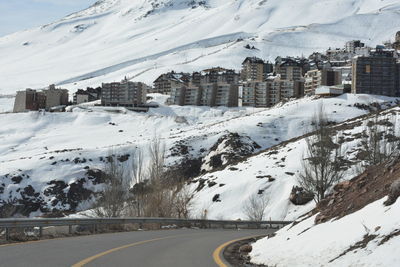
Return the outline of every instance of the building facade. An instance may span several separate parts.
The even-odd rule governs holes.
[[[101,102],[103,106],[114,106],[135,107],[143,105],[146,103],[147,91],[147,86],[143,83],[139,82],[121,81],[123,82],[103,83],[102,88]]]
[[[322,76],[321,71],[317,70],[311,70],[306,73],[304,79],[304,94],[307,95],[313,95],[315,94],[315,90],[320,86],[321,86]]]
[[[356,57],[353,59],[352,74],[352,93],[363,94],[372,94],[390,96],[396,97],[400,96],[399,79],[399,65],[394,57],[393,51],[378,48],[368,57]]]
[[[15,100],[13,112],[20,112],[33,111],[42,109],[49,110],[55,107],[63,106],[67,106],[69,98],[67,89],[59,89],[55,88],[55,85],[50,85],[48,89],[40,91],[32,90],[34,89],[27,89],[24,91],[18,91]]]
[[[256,57],[248,57],[243,61],[242,66],[241,77],[242,81],[264,81],[266,78],[268,73],[272,73],[273,71],[273,64]]]

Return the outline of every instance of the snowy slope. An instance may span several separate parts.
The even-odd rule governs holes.
[[[268,264],[268,266],[363,266],[385,266],[389,267],[398,265],[400,240],[399,236],[394,236],[381,244],[385,237],[399,231],[399,224],[400,200],[388,208],[383,206],[386,197],[369,205],[357,212],[340,219],[317,225],[314,224],[315,216],[311,217],[299,224],[289,229],[290,226],[284,228],[278,232],[276,237],[269,239],[263,239],[253,245],[253,252],[251,253],[252,261],[259,264]],[[337,257],[353,245],[364,240],[364,235],[378,235],[372,242],[367,243],[366,247],[359,247],[334,260]]]
[[[340,122],[369,112],[355,107],[355,103],[368,105],[374,102],[390,102],[395,99],[386,97],[362,95],[346,95],[330,99],[319,99],[307,98],[291,101],[269,109],[239,108],[218,108],[183,106],[166,106],[161,104],[165,101],[165,96],[154,94],[154,101],[161,103],[160,108],[153,109],[148,113],[135,113],[119,108],[106,108],[85,106],[72,108],[72,112],[43,114],[36,112],[9,114],[0,114],[0,123],[7,126],[0,129],[0,177],[6,185],[1,197],[6,199],[10,196],[19,197],[18,189],[31,184],[36,192],[44,192],[50,182],[54,180],[63,181],[68,184],[75,182],[86,175],[87,168],[103,168],[105,163],[101,159],[109,155],[110,151],[118,155],[130,154],[138,147],[144,151],[146,157],[146,148],[155,136],[159,136],[167,149],[167,164],[174,165],[185,157],[195,158],[208,156],[210,148],[223,136],[230,133],[237,133],[241,136],[246,136],[262,147],[254,152],[271,147],[291,138],[303,135],[312,116],[322,102],[332,121]],[[239,194],[241,201],[265,185],[265,179],[257,179],[253,174],[266,172],[262,156],[256,156],[248,161],[253,162],[248,170],[241,172],[232,172],[228,169],[210,174],[219,178],[218,183],[226,183],[224,187],[206,189],[195,195],[196,209],[201,210],[207,205],[213,204],[209,208],[211,217],[224,217],[235,218],[243,216],[239,207],[230,204],[237,203]],[[277,190],[272,203],[274,208],[269,217],[284,218],[295,211],[287,209],[287,193],[293,181],[277,180],[273,185]],[[188,148],[188,155],[172,155],[172,149],[178,144],[185,144]],[[30,178],[24,180],[18,185],[12,183],[6,174],[11,176],[28,174]],[[214,205],[211,198],[222,190],[222,201]],[[291,168],[295,169],[298,159],[295,154],[287,153],[289,160],[295,162]]]
[[[293,186],[298,186],[297,176],[302,169],[302,160],[307,147],[304,137],[285,142],[236,164],[232,164],[221,170],[205,174],[194,180],[190,187],[195,192],[194,205],[196,211],[206,210],[209,218],[246,219],[244,208],[250,197],[260,195],[266,196],[268,203],[265,209],[264,219],[281,220],[294,220],[315,207],[314,200],[303,206],[293,205],[289,200]],[[344,179],[350,179],[354,177],[360,161],[357,157],[360,147],[360,135],[365,129],[367,122],[358,118],[357,123],[350,121],[347,129],[338,131],[338,135],[344,138],[343,148],[344,156],[348,163],[348,169],[345,173]],[[357,114],[348,104],[358,100],[345,98],[354,96],[347,95],[343,97],[323,100],[325,110],[330,120],[337,121],[337,114]],[[311,117],[302,117],[301,123],[286,113],[284,123],[288,125],[296,125],[293,129],[297,134],[292,133],[291,137],[300,136],[309,128]],[[278,132],[286,127],[275,120],[262,126],[268,129],[278,129],[277,136],[284,135]],[[316,106],[303,106],[298,102],[297,114],[301,109],[301,114],[314,114]],[[397,107],[381,114],[382,118],[391,112],[398,114],[394,117],[399,122],[400,118],[399,114],[400,110]],[[296,101],[288,104],[285,109],[290,112],[290,104],[296,105]],[[274,136],[271,132],[267,132],[264,138]]]
[[[7,94],[26,87],[41,88],[51,83],[62,85],[73,90],[79,87],[96,86],[108,81],[117,81],[125,77],[150,83],[161,73],[171,70],[184,71],[197,70],[216,65],[238,69],[245,56],[258,56],[268,59],[273,59],[277,56],[308,54],[316,50],[321,51],[329,47],[340,47],[350,39],[361,39],[369,45],[375,45],[391,38],[400,27],[400,3],[396,0],[344,0],[340,1],[322,0],[318,1],[308,0],[209,0],[205,1],[173,0],[102,0],[86,10],[68,16],[61,20],[45,26],[9,35],[0,39],[0,55],[2,62],[0,69],[0,94]],[[253,45],[259,50],[250,50],[243,48],[247,44]]]

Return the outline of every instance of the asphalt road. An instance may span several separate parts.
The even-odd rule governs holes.
[[[0,266],[12,267],[33,267],[38,266],[42,267],[71,266],[77,267],[82,266],[108,266],[117,267],[121,266],[138,267],[188,267],[192,266],[199,267],[218,266],[213,257],[214,251],[223,244],[232,240],[251,236],[268,234],[270,230],[219,230],[183,229],[181,230],[147,231],[141,231],[73,237],[0,246]]]

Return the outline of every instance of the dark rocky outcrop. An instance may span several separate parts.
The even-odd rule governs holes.
[[[301,187],[295,186],[292,189],[289,199],[294,205],[304,205],[313,200],[314,199],[314,195],[308,192]]]

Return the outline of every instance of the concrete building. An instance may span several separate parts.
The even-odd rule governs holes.
[[[53,107],[60,106],[64,106],[68,105],[69,98],[67,89],[57,89],[54,84],[50,85],[48,89],[43,91],[46,97],[46,109],[48,110]]]
[[[400,82],[399,73],[399,65],[394,57],[394,51],[390,50],[386,50],[378,47],[375,51],[372,51],[370,57],[356,57],[353,59],[352,74],[352,93],[363,94],[372,94],[389,96],[400,97],[400,90],[399,86]]]
[[[275,69],[277,74],[279,74],[282,80],[296,81],[300,81],[303,79],[303,75],[309,70],[309,65],[308,60],[304,59],[296,58],[282,58],[278,57],[276,60]]]
[[[248,57],[243,61],[242,66],[241,77],[242,81],[264,81],[266,78],[268,73],[272,73],[273,71],[273,64],[256,57]]]
[[[147,89],[149,88],[143,83],[139,82],[121,81],[123,82],[103,83],[102,88],[101,102],[103,106],[114,106],[135,107],[143,105],[146,103]]]
[[[352,54],[356,54],[356,51],[357,49],[365,47],[365,44],[363,43],[359,40],[354,40],[346,42],[345,47],[345,51],[348,53]]]
[[[201,75],[200,78],[200,83],[223,83],[234,84],[238,84],[240,76],[234,70],[217,67],[218,68],[214,68],[203,70]],[[197,80],[193,83],[196,84]]]
[[[193,84],[178,86],[171,89],[171,96],[168,100],[167,103],[171,105],[189,105],[212,106],[217,106],[238,107],[238,85],[220,82],[216,83],[202,83],[199,87]]]
[[[242,106],[249,106],[263,108],[270,107],[280,102],[291,98],[296,97],[294,81],[282,80],[277,77],[272,78],[264,82],[260,82],[254,81],[244,82],[242,86]]]
[[[56,89],[54,85],[50,85],[48,89],[42,91],[38,91],[30,89],[26,89],[25,91],[18,91],[15,99],[14,108],[14,112],[23,112],[33,110],[37,110],[41,109],[50,110],[55,107],[64,106],[68,105],[68,89]]]
[[[315,90],[320,86],[321,86],[322,76],[321,71],[317,70],[311,70],[306,73],[304,79],[304,94],[307,95],[313,95],[315,94]]]
[[[77,90],[73,97],[73,102],[74,104],[78,104],[95,101],[100,99],[101,97],[101,87],[96,88],[92,88],[88,87],[86,90],[80,89]]]
[[[43,92],[39,92],[35,90],[29,89],[24,90],[26,91],[18,91],[16,95],[14,105],[13,112],[22,112],[33,111],[46,108],[46,97],[44,93]]]
[[[190,81],[191,75],[188,73],[182,73],[184,72],[178,73],[177,73],[173,71],[160,75],[154,82],[154,87],[153,91],[154,93],[158,93],[168,95],[171,93],[171,88],[175,88],[180,86],[183,84],[188,84]]]
[[[342,84],[342,72],[338,70],[328,69],[325,69],[321,70],[321,85],[326,86],[331,86],[338,85]]]

